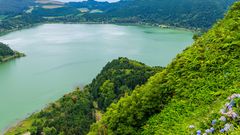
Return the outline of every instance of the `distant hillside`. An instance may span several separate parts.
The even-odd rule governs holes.
[[[88,8],[90,10],[95,9],[106,10],[110,8],[111,8],[111,6],[115,5],[108,2],[98,2],[94,0],[87,0],[89,1],[77,2],[72,2],[66,3],[66,5],[77,8]]]
[[[0,0],[0,34],[24,28],[33,26],[38,23],[75,23],[104,23],[147,24],[157,26],[164,26],[181,27],[189,29],[206,30],[210,28],[217,20],[222,18],[225,12],[228,8],[235,0],[122,0],[116,3],[98,2],[93,0],[78,2],[63,3],[52,0],[38,0],[33,2],[33,0]]]
[[[35,0],[36,3],[43,4],[53,4],[62,5],[65,3],[55,0]]]
[[[34,0],[0,0],[0,14],[14,14],[21,13],[25,10],[29,8],[29,6],[30,6],[34,4]]]
[[[86,18],[90,20],[98,21],[102,21],[124,23],[135,23],[140,22],[156,24],[162,24],[180,27],[193,28],[208,28],[219,19],[223,17],[223,15],[228,8],[235,0],[130,0],[126,1],[121,1],[117,3],[113,3],[111,7],[105,10],[105,12],[101,14],[86,14]]]

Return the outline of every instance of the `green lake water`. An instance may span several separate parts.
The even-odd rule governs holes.
[[[25,53],[28,56],[0,64],[0,134],[5,129],[21,120],[32,113],[44,107],[49,103],[52,102],[70,91],[77,86],[83,86],[87,84],[100,72],[102,68],[107,62],[120,57],[126,57],[140,61],[152,66],[165,66],[179,53],[193,42],[192,37],[193,33],[188,31],[168,29],[163,29],[155,27],[137,26],[127,26],[95,24],[46,24],[40,26],[11,33],[4,36],[0,37],[0,42],[6,43],[15,50]]]

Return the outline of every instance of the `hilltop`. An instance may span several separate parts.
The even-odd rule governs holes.
[[[134,88],[139,86],[143,84],[147,81],[149,77],[162,70],[164,68],[158,67],[151,67],[139,62],[125,58],[119,58],[108,63],[91,83],[82,89],[77,88],[71,93],[65,95],[57,101],[51,104],[46,108],[39,112],[34,114],[27,119],[20,123],[18,126],[11,129],[5,134],[10,135],[21,134],[29,132],[34,135],[35,134],[41,134],[42,132],[48,135],[67,134],[65,135],[82,134],[87,134],[89,131],[91,123],[92,124],[98,120],[101,119],[101,115],[106,111],[106,109],[111,103],[116,102],[125,95],[130,94]]]

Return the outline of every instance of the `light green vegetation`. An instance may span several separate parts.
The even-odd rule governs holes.
[[[117,103],[111,105],[103,116],[101,121],[94,125],[93,125],[91,134],[96,134],[100,132],[107,132],[110,134],[166,134],[190,134],[188,127],[193,124],[197,126],[195,130],[200,129],[203,131],[208,127],[212,119],[224,104],[229,95],[240,92],[240,70],[240,59],[239,55],[240,51],[239,47],[240,41],[240,3],[238,2],[233,6],[224,19],[218,22],[214,27],[201,37],[190,47],[186,48],[184,52],[180,54],[174,59],[172,63],[167,66],[165,70],[150,78],[150,80],[144,85],[134,90],[132,94],[123,98]],[[238,132],[238,125],[235,132]]]

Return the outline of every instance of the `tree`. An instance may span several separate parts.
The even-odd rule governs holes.
[[[110,80],[106,80],[100,88],[100,96],[99,101],[100,99],[99,106],[105,108],[109,106],[113,101],[115,99],[116,95],[114,91],[114,82],[113,84]]]
[[[44,135],[57,135],[57,130],[53,127],[50,128],[48,127],[44,128],[43,129]]]

